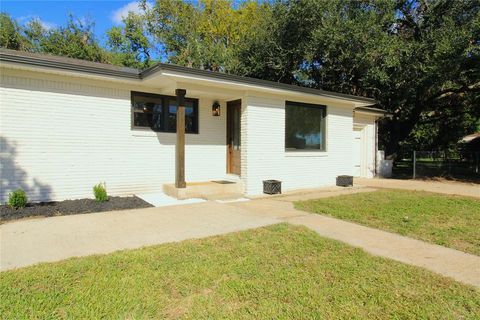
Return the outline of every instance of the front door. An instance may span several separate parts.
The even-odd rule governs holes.
[[[241,111],[241,100],[237,100],[233,101],[227,102],[227,173],[235,174],[240,176],[241,168]]]

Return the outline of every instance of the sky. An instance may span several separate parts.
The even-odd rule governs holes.
[[[135,1],[114,0],[62,1],[46,1],[38,0],[34,1],[16,0],[0,0],[0,11],[8,13],[21,24],[34,18],[39,19],[46,28],[50,28],[61,25],[65,25],[69,13],[80,19],[88,18],[95,21],[95,33],[98,39],[101,43],[105,43],[106,39],[106,31],[112,27],[121,23],[121,17],[127,15],[128,11],[135,11],[139,9]]]

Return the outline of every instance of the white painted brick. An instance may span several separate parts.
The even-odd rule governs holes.
[[[108,192],[113,195],[124,195],[145,192],[162,191],[162,184],[174,182],[175,134],[134,131],[130,130],[130,90],[89,85],[66,77],[62,81],[24,77],[2,74],[0,94],[0,147],[1,165],[0,202],[4,202],[9,192],[20,187],[25,189],[32,201],[69,199],[91,197],[93,184],[106,181]],[[199,135],[186,134],[186,181],[201,181],[224,178],[226,172],[225,112],[219,117],[212,117],[211,112],[212,99],[199,99]],[[221,101],[224,111],[225,103]]]
[[[327,152],[306,152],[298,153],[286,152],[284,148],[285,116],[285,99],[269,99],[249,96],[244,99],[244,109],[242,121],[243,126],[242,155],[242,173],[246,169],[246,173],[243,177],[247,194],[253,195],[262,193],[263,188],[262,181],[268,179],[274,179],[281,180],[283,190],[287,190],[334,185],[336,176],[343,174],[352,174],[352,162],[351,157],[353,141],[352,133],[353,123],[352,108],[333,106],[327,106]]]
[[[92,186],[99,182],[106,182],[109,193],[113,195],[125,195],[162,190],[162,184],[174,182],[175,134],[130,130],[130,91],[156,92],[151,88],[95,81],[90,82],[71,77],[31,75],[27,72],[1,74],[0,99],[0,202],[5,202],[8,192],[20,187],[26,190],[31,201],[72,199],[92,196]],[[285,100],[282,96],[259,97],[247,94],[242,101],[242,134],[241,171],[246,193],[251,195],[262,193],[262,181],[266,179],[281,179],[283,190],[333,185],[337,175],[352,174],[353,123],[352,105],[327,105],[327,152],[287,153],[284,149],[285,114]],[[212,99],[200,98],[199,121],[199,134],[186,136],[186,180],[192,182],[225,178],[226,172],[226,101],[220,101],[223,112],[220,117],[212,117],[211,112]],[[374,141],[374,128],[371,119],[358,118],[367,126],[369,140]]]

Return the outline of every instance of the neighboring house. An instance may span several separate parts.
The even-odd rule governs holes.
[[[371,99],[255,79],[164,64],[141,70],[48,55],[35,54],[1,49],[0,54],[1,87],[0,124],[1,187],[0,201],[4,202],[9,192],[20,187],[26,190],[32,201],[72,199],[92,196],[92,185],[104,181],[111,195],[160,192],[165,184],[176,184],[177,189],[183,189],[183,181],[196,182],[219,180],[239,180],[246,195],[262,194],[262,181],[266,179],[282,180],[282,190],[287,190],[334,185],[337,175],[374,176],[376,147],[376,120],[385,114],[382,110],[369,108],[377,102]],[[175,133],[177,102],[182,100],[186,89],[186,98],[180,109],[185,111],[185,135]]]

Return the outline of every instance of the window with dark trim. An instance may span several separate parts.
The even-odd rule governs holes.
[[[156,132],[176,132],[176,119],[177,105],[175,96],[167,96],[148,93],[136,92],[131,93],[132,116],[131,129],[150,129]],[[186,133],[198,133],[198,99],[185,98],[185,127]]]
[[[285,109],[285,147],[286,151],[326,151],[326,130],[325,126],[326,112],[326,106],[293,102],[287,101]]]

